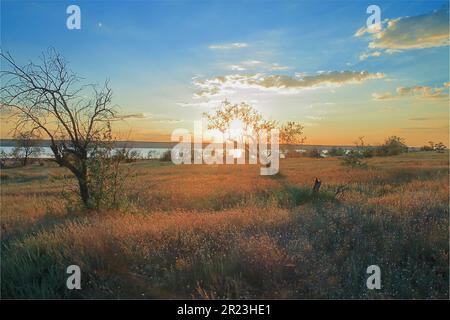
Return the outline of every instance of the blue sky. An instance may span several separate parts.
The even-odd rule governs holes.
[[[268,118],[282,121],[293,120],[303,122],[309,143],[352,143],[358,136],[365,135],[371,143],[381,142],[385,136],[395,134],[406,137],[410,144],[420,145],[431,139],[448,141],[448,88],[443,85],[449,81],[448,20],[446,1],[265,1],[55,1],[2,1],[1,23],[2,50],[8,50],[21,62],[36,58],[46,48],[53,47],[63,54],[71,64],[71,68],[91,82],[100,82],[109,77],[115,93],[115,100],[124,115],[129,115],[122,129],[130,131],[137,140],[165,140],[174,127],[192,127],[192,122],[226,98],[234,102],[249,101]],[[367,21],[366,8],[372,3],[380,6],[384,34],[378,39],[372,34],[354,35]],[[81,30],[67,30],[66,25],[66,9],[72,3],[81,7]],[[447,44],[442,39],[442,31],[447,22]],[[442,16],[429,16],[436,12],[443,12]]]

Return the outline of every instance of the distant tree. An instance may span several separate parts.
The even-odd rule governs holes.
[[[304,128],[299,122],[291,122],[291,121],[284,124],[280,126],[280,142],[283,147],[283,153],[289,157],[289,153],[295,152],[294,148],[296,144],[303,144],[306,139],[303,132]]]
[[[368,165],[362,160],[362,159],[366,157],[370,157],[372,155],[369,155],[368,150],[369,150],[364,141],[364,136],[360,136],[354,143],[356,148],[357,149],[351,150],[347,153],[346,153],[342,159],[342,164],[347,166],[356,167],[363,167]]]
[[[102,88],[95,85],[80,85],[81,78],[71,71],[63,57],[53,49],[49,49],[41,58],[39,63],[31,63],[21,66],[17,63],[9,53],[0,53],[0,57],[4,60],[1,73],[2,86],[0,90],[1,109],[7,109],[16,121],[15,132],[21,133],[29,131],[36,132],[39,136],[48,138],[54,159],[59,165],[67,168],[77,179],[81,199],[85,207],[91,207],[91,196],[96,187],[99,175],[110,175],[100,170],[115,170],[119,167],[106,165],[105,159],[95,159],[94,157],[110,156],[112,152],[102,152],[107,148],[111,148],[111,121],[116,120],[116,112],[111,103],[112,99],[112,91],[106,81]]]
[[[3,150],[1,150],[0,153],[0,169],[2,169],[6,168],[6,164],[8,159],[9,159],[9,157],[8,153]]]
[[[334,157],[338,156],[342,156],[346,153],[345,152],[342,148],[333,147],[329,150],[328,154],[329,156]]]
[[[137,161],[140,157],[139,151],[135,150],[134,150],[130,148],[124,147],[122,148],[116,149],[114,154],[113,156],[122,162],[130,163],[133,162]]]
[[[228,100],[224,100],[218,109],[211,113],[203,113],[208,122],[208,129],[216,129],[225,134],[230,134],[230,130],[233,126],[233,123],[238,122],[243,126],[239,128],[243,134],[257,133],[264,129],[269,131],[275,128],[277,124],[275,121],[266,121],[259,112],[250,105],[244,102],[237,104],[231,104]]]
[[[316,158],[320,158],[321,156],[321,151],[319,149],[315,148],[308,150],[303,154],[307,157]]]
[[[375,154],[374,148],[369,145],[366,145],[365,141],[364,140],[365,137],[364,136],[360,136],[354,143],[356,147],[357,151],[362,157],[366,158],[370,158],[374,156]]]
[[[208,129],[216,129],[223,133],[226,138],[232,136],[233,126],[237,123],[241,124],[240,133],[243,135],[258,136],[262,130],[266,130],[268,132],[273,129],[279,128],[279,141],[285,149],[292,149],[292,144],[300,144],[304,142],[305,138],[303,135],[303,126],[297,122],[288,122],[280,126],[278,122],[271,120],[267,120],[252,106],[244,102],[237,104],[233,104],[226,100],[224,100],[218,109],[211,113],[203,113],[208,122]]]
[[[160,160],[166,162],[170,162],[171,160],[171,150],[168,150],[166,151],[161,155]]]
[[[403,138],[396,136],[391,136],[387,138],[386,137],[384,144],[378,147],[377,150],[377,155],[386,156],[397,155],[408,151],[408,148]]]
[[[15,150],[12,151],[18,158],[23,166],[26,166],[29,158],[33,157],[37,157],[41,154],[42,150],[39,146],[39,142],[35,139],[38,137],[31,132],[20,132],[15,135],[16,145]]]
[[[446,150],[446,146],[441,142],[437,143],[434,147],[434,148],[437,152],[442,153]]]

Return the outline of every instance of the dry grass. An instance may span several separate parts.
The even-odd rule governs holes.
[[[67,211],[65,197],[60,190],[73,188],[74,181],[64,179],[65,169],[50,166],[3,170],[1,188],[2,265],[2,296],[10,298],[58,298],[62,297],[101,298],[422,298],[447,298],[448,291],[448,155],[429,152],[370,159],[368,169],[354,169],[341,166],[339,159],[286,159],[281,162],[280,176],[261,177],[257,166],[177,166],[155,161],[144,161],[133,164],[134,174],[124,190],[129,200],[126,208],[120,212],[91,213]],[[65,267],[77,263],[82,269],[82,291],[70,291],[65,288]],[[382,272],[382,290],[370,291],[365,288],[366,268],[372,264],[380,265]],[[310,191],[315,176],[324,181],[320,194],[312,198]],[[345,191],[335,198],[336,189],[345,185]]]

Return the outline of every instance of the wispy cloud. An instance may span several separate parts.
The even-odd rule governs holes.
[[[212,50],[235,49],[248,47],[248,43],[236,42],[234,43],[218,44],[210,45],[208,48]]]
[[[133,113],[129,114],[119,114],[115,116],[115,119],[118,120],[137,119],[145,119],[149,117],[149,114],[139,113]]]
[[[307,75],[300,77],[292,77],[284,75],[269,75],[261,73],[253,74],[239,74],[219,76],[202,80],[198,80],[194,81],[194,85],[200,89],[195,93],[196,97],[209,97],[219,95],[224,95],[239,89],[247,89],[270,90],[279,93],[294,93],[304,89],[329,86],[337,87],[349,83],[360,83],[370,79],[379,79],[384,77],[384,73],[370,73],[366,71],[329,71],[314,75]]]
[[[442,87],[438,87],[434,88],[429,86],[420,86],[402,87],[404,86],[397,87],[395,95],[389,92],[381,93],[373,93],[372,96],[373,100],[385,100],[403,98],[409,97],[423,99],[444,99],[449,97],[448,88],[448,83],[444,83]]]
[[[316,116],[307,116],[305,117],[311,120],[322,120],[322,117]]]
[[[373,52],[367,52],[360,54],[359,59],[360,60],[365,60],[370,57],[377,57],[381,56],[382,53],[379,51],[375,51]]]
[[[372,96],[373,100],[388,100],[394,98],[394,97],[390,92],[387,92],[383,93],[372,93]]]
[[[235,71],[239,71],[252,70],[260,72],[275,71],[288,70],[289,68],[288,66],[284,66],[277,63],[269,63],[257,60],[245,60],[238,63],[234,63],[227,65],[227,69]]]
[[[145,120],[153,122],[166,123],[173,123],[182,122],[182,120],[174,119],[161,114],[141,113],[133,113],[131,114],[120,114],[116,115],[115,120]]]
[[[233,71],[244,71],[247,69],[239,65],[231,65],[227,67],[229,68],[229,69]]]

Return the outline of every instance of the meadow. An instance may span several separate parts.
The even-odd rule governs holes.
[[[449,189],[449,153],[415,152],[389,157],[375,157],[367,160],[367,166],[354,168],[342,165],[340,158],[292,158],[280,160],[280,174],[273,176],[259,176],[259,166],[243,165],[201,165],[179,166],[156,160],[139,161],[126,165],[132,172],[121,193],[124,197],[123,206],[117,210],[101,212],[88,212],[77,209],[72,191],[76,182],[65,169],[49,163],[1,170],[1,298],[186,298],[338,298],[449,298]],[[82,273],[82,290],[66,289],[66,267],[73,264],[79,265]],[[381,268],[382,290],[368,290],[366,286],[366,267],[374,264]],[[323,182],[318,194],[312,194],[311,190],[316,176]]]

